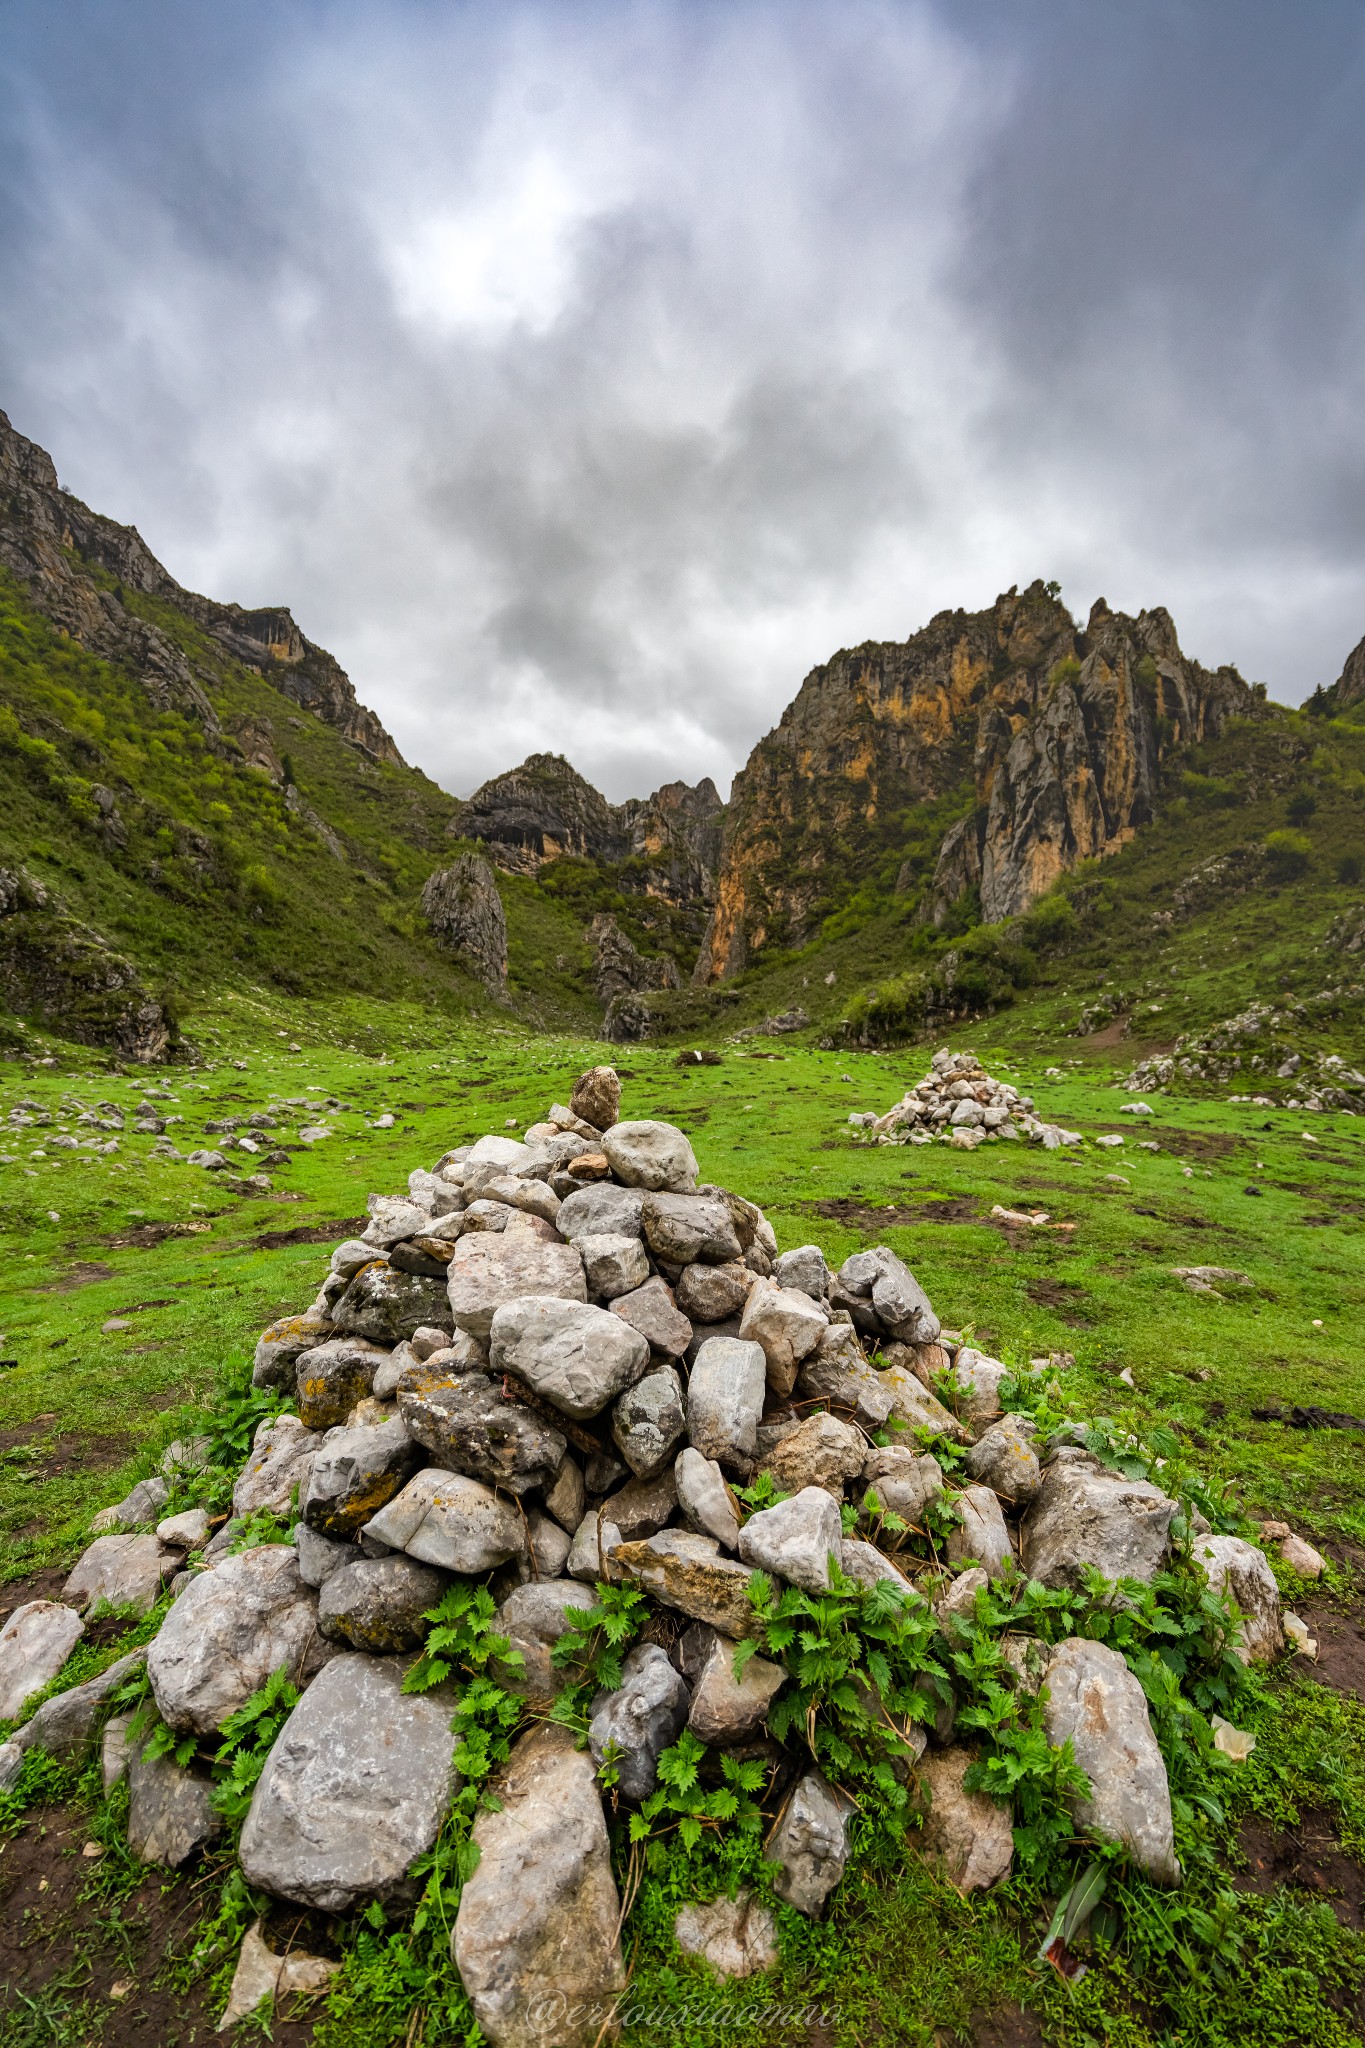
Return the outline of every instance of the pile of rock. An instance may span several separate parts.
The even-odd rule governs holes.
[[[872,1112],[851,1112],[848,1122],[864,1130],[872,1143],[925,1145],[937,1139],[960,1149],[971,1149],[991,1139],[1026,1140],[1052,1149],[1081,1142],[1081,1136],[1035,1116],[1033,1098],[990,1076],[973,1052],[954,1053],[945,1048],[933,1054],[929,1074],[911,1087],[893,1108],[880,1117]]]
[[[1350,992],[1327,990],[1301,1001],[1291,1000],[1279,1007],[1261,1001],[1205,1030],[1182,1034],[1169,1054],[1154,1055],[1138,1063],[1121,1085],[1129,1090],[1173,1088],[1183,1081],[1225,1084],[1237,1078],[1257,1077],[1262,1091],[1275,1082],[1290,1084],[1276,1095],[1262,1092],[1229,1098],[1265,1106],[1319,1112],[1365,1113],[1365,1076],[1337,1053],[1314,1052],[1301,1041],[1304,1029],[1340,1014],[1343,995]]]
[[[753,1574],[820,1595],[836,1570],[860,1587],[889,1582],[950,1639],[982,1589],[1020,1569],[1047,1587],[1079,1586],[1085,1567],[1149,1582],[1167,1559],[1179,1502],[1104,1467],[1070,1431],[1042,1442],[1029,1415],[1006,1412],[1007,1366],[945,1336],[928,1298],[901,1260],[883,1246],[853,1254],[834,1273],[811,1244],[783,1254],[762,1211],[726,1188],[701,1183],[687,1136],[660,1121],[618,1122],[619,1079],[596,1068],[522,1140],[490,1135],[411,1175],[406,1195],[373,1197],[363,1237],[337,1246],[314,1302],[262,1333],[254,1380],[290,1392],[297,1408],[261,1425],[233,1493],[234,1519],[214,1532],[200,1510],[169,1516],[166,1482],[142,1482],[76,1567],[62,1602],[20,1609],[0,1641],[0,1705],[13,1710],[56,1673],[83,1624],[75,1610],[101,1597],[149,1604],[169,1578],[177,1597],[144,1659],[157,1710],[168,1727],[211,1744],[226,1718],[282,1666],[303,1691],[266,1760],[237,1849],[246,1881],[276,1898],[329,1913],[413,1898],[412,1863],[434,1843],[453,1790],[452,1691],[402,1691],[429,1612],[457,1578],[486,1580],[498,1602],[496,1625],[523,1660],[497,1674],[541,1713],[562,1681],[552,1649],[604,1581],[649,1593],[651,1623],[625,1660],[621,1685],[593,1702],[588,1750],[549,1721],[522,1737],[475,1832],[481,1858],[462,1895],[451,1950],[483,2030],[493,2043],[591,2044],[624,1980],[618,1899],[597,1767],[612,1762],[618,1801],[632,1806],[654,1791],[659,1755],[687,1729],[711,1749],[765,1760],[775,1894],[806,1914],[819,1914],[846,1869],[853,1805],[796,1739],[779,1745],[765,1725],[788,1672],[762,1653],[735,1666],[736,1645],[754,1631]],[[1046,1686],[1049,1739],[1070,1742],[1094,1790],[1075,1806],[1077,1827],[1121,1842],[1156,1882],[1178,1882],[1166,1775],[1139,1683],[1116,1650],[1078,1638],[1054,1648],[1021,1634],[1002,1639],[1020,1687]],[[925,1824],[908,1838],[964,1890],[998,1881],[1012,1862],[1010,1810],[963,1786],[973,1752],[955,1739],[953,1706],[902,1730]],[[121,1716],[103,1728],[106,1784],[128,1776],[133,1847],[147,1859],[178,1865],[221,1827],[200,1770],[146,1755]],[[686,1907],[677,1937],[723,1972],[765,1968],[775,1957],[772,1917],[753,1896]],[[1260,1549],[1231,1535],[1206,1536],[1198,1555],[1245,1614],[1247,1655],[1278,1655],[1283,1630],[1275,1580]],[[48,1702],[0,1754],[2,1784],[34,1741],[68,1752],[91,1740],[125,1665]],[[295,1522],[287,1539],[236,1548],[261,1510]],[[241,1997],[277,1963],[256,1939],[244,1952]],[[748,1512],[734,1490],[766,1473],[777,1503]],[[921,1538],[927,1525],[951,1530],[930,1561]],[[205,1453],[176,1445],[169,1480]],[[538,2034],[551,1961],[556,2005]]]

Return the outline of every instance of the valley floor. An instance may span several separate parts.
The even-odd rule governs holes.
[[[783,1249],[814,1241],[832,1262],[882,1241],[907,1260],[946,1322],[1008,1362],[1068,1352],[1064,1394],[1076,1413],[1173,1428],[1251,1517],[1286,1520],[1332,1560],[1324,1586],[1283,1585],[1320,1644],[1318,1663],[1281,1667],[1260,1716],[1257,1749],[1227,1794],[1215,1836],[1239,1906],[1230,1920],[1150,1903],[1074,1988],[1034,1958],[1053,1908],[1019,1881],[965,1903],[907,1863],[847,1888],[832,1922],[788,1934],[780,1976],[736,1993],[725,2025],[684,2017],[698,1981],[661,1950],[638,1956],[639,2040],[1026,2044],[1345,2043],[1360,2038],[1365,2004],[1365,1594],[1365,1172],[1365,1120],[1235,1104],[1218,1094],[1148,1094],[1153,1116],[1119,1114],[1131,1045],[1039,1039],[1022,1008],[952,1036],[1086,1142],[1055,1153],[1000,1141],[975,1150],[863,1144],[848,1113],[888,1108],[925,1071],[930,1045],[879,1055],[764,1041],[720,1045],[720,1064],[700,1065],[670,1047],[609,1048],[504,1029],[452,1032],[415,1007],[304,1004],[236,996],[191,1020],[197,1064],[113,1074],[96,1056],[48,1044],[55,1063],[0,1068],[0,1501],[2,1608],[59,1588],[97,1509],[120,1498],[224,1380],[244,1375],[259,1328],[312,1298],[330,1245],[354,1230],[371,1193],[401,1189],[409,1169],[484,1131],[532,1123],[594,1059],[620,1054],[626,1116],[664,1118],[689,1132],[706,1178],[741,1189],[766,1208]],[[170,1881],[131,1865],[87,1786],[53,1773],[47,1800],[3,1815],[2,2031],[6,2043],[203,2043],[222,2009],[227,1953],[188,1963],[196,1924],[220,1909],[212,1865]],[[394,2032],[313,2011],[274,2022],[279,2043],[431,2040],[418,1983]],[[155,1136],[131,1128],[145,1095],[180,1151],[223,1146],[231,1163],[222,1173],[154,1156]],[[257,1111],[278,1119],[260,1141],[290,1147],[261,1193],[244,1186],[260,1159],[231,1149]],[[1218,1267],[1246,1276],[1193,1293],[1175,1268]],[[1051,1227],[1025,1228],[991,1216],[994,1207],[1047,1212]],[[109,1152],[54,1144],[63,1131],[118,1145]]]

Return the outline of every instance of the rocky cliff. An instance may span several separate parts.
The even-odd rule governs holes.
[[[1365,700],[1365,639],[1361,639],[1348,657],[1341,675],[1328,694],[1333,710],[1343,711],[1352,705]]]
[[[533,875],[545,864],[567,855],[611,865],[634,863],[639,891],[675,904],[709,903],[714,899],[724,808],[709,777],[694,787],[681,782],[665,785],[651,796],[613,806],[560,755],[535,753],[519,766],[483,784],[461,808],[449,827],[453,835],[483,840],[497,865],[509,872]]]
[[[174,709],[195,720],[213,741],[222,737],[217,716],[191,663],[169,635],[126,602],[130,594],[169,602],[215,638],[235,657],[250,664],[288,696],[376,758],[401,764],[398,748],[374,714],[358,702],[349,679],[332,656],[306,639],[286,609],[246,610],[184,591],[150,552],[136,530],[98,515],[60,486],[51,457],[16,431],[0,412],[0,564],[20,581],[30,602],[87,651],[135,672],[156,709]]]
[[[1050,587],[1037,582],[1021,594],[1012,589],[981,613],[943,612],[905,643],[867,643],[812,671],[775,731],[759,742],[732,790],[715,904],[695,973],[700,983],[732,977],[766,947],[803,944],[875,855],[893,846],[912,807],[960,791],[966,813],[945,838],[926,912],[936,916],[974,887],[988,922],[1023,910],[1079,859],[1113,851],[1151,816],[1158,768],[1164,750],[1215,734],[1229,715],[1254,710],[1258,699],[1232,668],[1207,671],[1182,655],[1169,615],[1160,609],[1129,619],[1098,601],[1081,631]]]

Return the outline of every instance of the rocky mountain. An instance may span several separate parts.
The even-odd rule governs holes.
[[[205,689],[209,679],[161,625],[130,608],[128,594],[170,603],[241,661],[374,758],[402,765],[398,748],[375,715],[359,703],[348,677],[331,655],[305,638],[285,608],[248,609],[219,603],[183,589],[150,552],[136,530],[96,514],[60,485],[50,455],[15,431],[0,412],[0,562],[18,580],[32,604],[72,640],[95,655],[135,671],[155,708],[173,708],[194,719],[210,739],[221,739],[222,727]],[[261,764],[263,735],[248,736]]]
[[[694,787],[681,782],[667,784],[650,796],[613,806],[559,754],[533,754],[519,766],[484,783],[451,820],[454,835],[483,841],[497,866],[507,872],[534,876],[545,865],[566,855],[607,865],[633,864],[636,889],[680,906],[714,901],[724,807],[709,777]]]
[[[1229,666],[1211,672],[1182,655],[1170,616],[1161,608],[1130,619],[1098,601],[1080,630],[1051,587],[1037,582],[1022,593],[1012,589],[981,613],[943,612],[904,643],[867,643],[813,670],[774,731],[758,743],[731,794],[714,908],[695,971],[699,983],[732,978],[766,948],[805,944],[859,876],[905,832],[917,807],[956,802],[960,815],[945,837],[925,910],[937,918],[973,888],[988,923],[1025,909],[1080,859],[1113,851],[1152,816],[1159,763],[1167,750],[1216,734],[1229,716],[1255,712],[1262,698]]]
[[[1327,694],[1330,708],[1340,712],[1365,701],[1365,639],[1361,639],[1348,657],[1340,677]]]

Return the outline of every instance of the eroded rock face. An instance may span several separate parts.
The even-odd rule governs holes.
[[[741,1248],[727,1205],[721,1200],[703,1195],[648,1193],[642,1205],[642,1227],[645,1240],[655,1257],[670,1266],[685,1266],[699,1259],[713,1265],[739,1259]]]
[[[421,908],[438,940],[462,960],[491,993],[501,997],[506,992],[508,959],[506,919],[494,875],[489,863],[479,855],[466,852],[448,867],[431,874],[422,891]]]
[[[350,1653],[334,1657],[305,1692],[270,1751],[241,1834],[239,1857],[247,1882],[303,1906],[337,1914],[372,1898],[400,1904],[412,1895],[409,1867],[434,1841],[456,1784],[450,1723],[455,1698],[445,1687],[410,1696],[402,1693],[402,1661]]]
[[[1098,1468],[1083,1454],[1056,1453],[1044,1471],[1041,1490],[1022,1525],[1022,1564],[1028,1575],[1051,1587],[1080,1586],[1082,1566],[1090,1564],[1112,1580],[1127,1577],[1149,1582],[1168,1552],[1170,1527],[1177,1505],[1149,1482],[1129,1480]]]
[[[962,1893],[988,1888],[1009,1875],[1013,1852],[1011,1809],[982,1793],[964,1789],[964,1775],[975,1759],[971,1751],[954,1748],[922,1757],[915,1771],[924,1819],[917,1844],[928,1861]]]
[[[480,2025],[495,2048],[593,2048],[602,2027],[604,2007],[625,1984],[618,1934],[619,1901],[611,1869],[609,1843],[591,1757],[575,1748],[572,1732],[546,1724],[518,1742],[498,1790],[500,1810],[481,1812],[472,1832],[480,1853],[477,1867],[464,1886],[452,1939],[452,1954]]]
[[[555,1219],[556,1227],[565,1239],[572,1242],[589,1235],[621,1235],[640,1238],[642,1226],[643,1193],[639,1188],[619,1186],[610,1181],[584,1187],[565,1197]]]
[[[846,1867],[850,1847],[853,1804],[845,1795],[831,1787],[821,1773],[812,1770],[799,1780],[780,1819],[769,1838],[765,1855],[782,1866],[773,1888],[779,1897],[810,1917],[818,1917]]]
[[[160,1715],[172,1728],[209,1735],[279,1667],[287,1667],[296,1684],[316,1630],[317,1596],[302,1581],[294,1548],[269,1544],[225,1558],[215,1569],[194,1579],[173,1606],[148,1652],[147,1669]]]
[[[1169,1788],[1164,1762],[1153,1734],[1143,1689],[1119,1652],[1099,1643],[1074,1636],[1057,1647],[1048,1664],[1044,1680],[1048,1693],[1043,1719],[1049,1743],[1057,1747],[1070,1738],[1077,1763],[1091,1783],[1091,1797],[1072,1802],[1076,1823],[1088,1833],[1123,1843],[1137,1864],[1156,1883],[1172,1885],[1180,1882],[1180,1866],[1175,1856]]]
[[[1242,1617],[1242,1642],[1237,1652],[1245,1662],[1269,1663],[1282,1653],[1284,1641],[1280,1596],[1274,1574],[1262,1550],[1236,1536],[1214,1535],[1196,1539],[1193,1555],[1214,1590],[1229,1596]]]
[[[655,1355],[662,1358],[679,1359],[686,1353],[693,1337],[691,1321],[678,1308],[672,1291],[661,1277],[654,1275],[641,1286],[612,1300],[611,1311],[642,1335]],[[689,1268],[688,1270],[708,1271],[721,1269]]]

